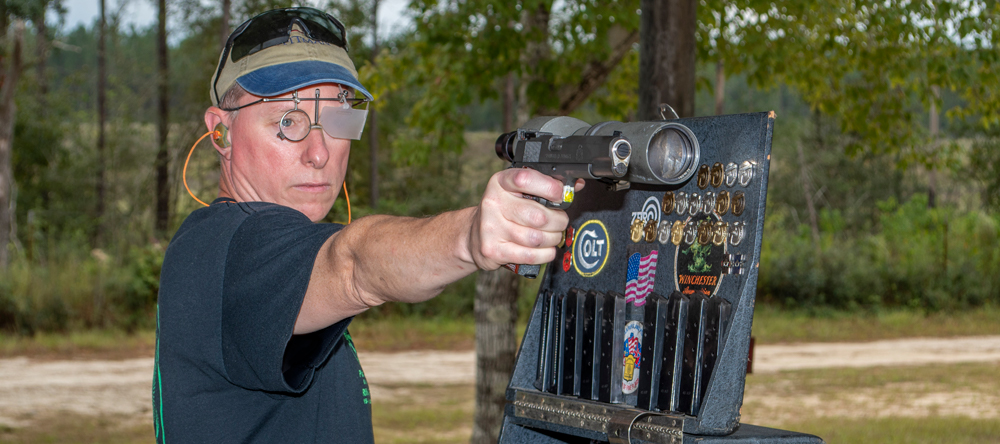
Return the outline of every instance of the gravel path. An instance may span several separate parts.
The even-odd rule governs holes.
[[[144,417],[150,413],[152,359],[57,361],[22,358],[0,359],[0,423],[16,427],[30,422],[30,418],[39,413],[55,411],[68,411],[83,414],[120,414]],[[1000,336],[949,338],[919,338],[858,343],[820,343],[785,345],[761,345],[756,347],[754,369],[757,373],[813,368],[921,365],[940,363],[979,362],[1000,362]],[[472,384],[475,377],[474,353],[470,351],[416,351],[399,353],[361,353],[361,360],[369,381],[373,385],[440,384]]]

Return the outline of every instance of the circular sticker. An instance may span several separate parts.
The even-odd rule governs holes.
[[[592,277],[600,273],[607,261],[609,254],[609,236],[606,228],[600,220],[590,220],[583,223],[575,232],[575,237],[572,248],[573,266],[579,274],[585,277]]]
[[[641,362],[641,356],[643,327],[641,322],[637,321],[630,321],[625,325],[624,356],[623,362],[624,368],[622,386],[623,393],[628,394],[635,392],[638,387]]]

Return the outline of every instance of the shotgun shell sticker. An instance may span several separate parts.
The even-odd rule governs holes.
[[[675,194],[674,200],[674,204],[675,210],[678,216],[683,216],[687,213],[689,205],[689,196],[687,192],[680,191]]]
[[[717,198],[716,197],[715,213],[721,216],[725,215],[728,211],[730,206],[730,196],[728,191],[723,190],[719,192]]]
[[[666,244],[670,242],[671,232],[671,223],[664,220],[659,223],[657,231],[657,238],[658,242],[662,244]]]
[[[657,232],[658,221],[652,219],[648,219],[646,223],[644,229],[644,237],[646,242],[652,242],[656,240]]]
[[[590,220],[583,223],[574,233],[575,237],[572,243],[572,258],[573,266],[578,273],[585,277],[593,277],[601,272],[607,261],[610,248],[610,238],[606,228],[600,220]]]
[[[742,191],[738,191],[733,194],[732,199],[731,208],[732,206],[732,214],[735,216],[741,216],[745,208],[746,200],[745,195]]]
[[[755,163],[749,160],[746,160],[740,164],[738,175],[740,185],[744,187],[748,186],[753,178],[754,174]]]
[[[641,364],[641,344],[643,329],[642,323],[638,321],[630,321],[625,325],[624,344],[624,368],[622,384],[622,392],[625,394],[631,394],[637,390],[639,383],[639,372]]]
[[[738,179],[738,166],[734,163],[731,162],[726,164],[724,168],[725,183],[727,187],[733,187]]]
[[[662,199],[662,215],[670,215],[674,210],[674,193],[671,191],[666,191]]]
[[[640,219],[635,219],[630,228],[630,237],[631,241],[635,243],[639,242],[643,238],[644,234],[644,222]]]
[[[700,165],[697,175],[697,185],[700,189],[704,189],[708,187],[710,183],[710,168],[706,165]]]
[[[722,185],[724,177],[724,168],[722,164],[717,161],[711,168],[710,178],[711,180],[711,185],[716,188],[720,187]]]
[[[680,245],[682,241],[684,236],[684,232],[686,223],[679,220],[674,222],[671,228],[670,237],[670,242],[674,245]]]

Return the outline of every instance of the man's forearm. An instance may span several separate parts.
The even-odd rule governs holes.
[[[294,330],[295,335],[315,331],[389,301],[422,302],[440,293],[446,285],[474,272],[477,268],[468,251],[468,238],[476,208],[468,208],[427,218],[416,218],[375,215],[358,219],[327,240],[316,257],[309,284]]]
[[[469,253],[468,241],[475,208],[467,208],[462,210],[448,212],[429,218],[416,218],[385,216],[381,215],[362,218],[344,229],[336,243],[337,258],[349,256],[355,270],[353,277],[359,295],[369,307],[390,301],[414,303],[427,300],[440,293],[445,286],[478,270]]]

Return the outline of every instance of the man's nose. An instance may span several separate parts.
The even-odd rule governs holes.
[[[312,166],[313,168],[320,169],[324,168],[329,159],[329,148],[327,145],[328,141],[321,127],[318,126],[312,129],[304,141],[306,148],[303,154],[303,163]]]

